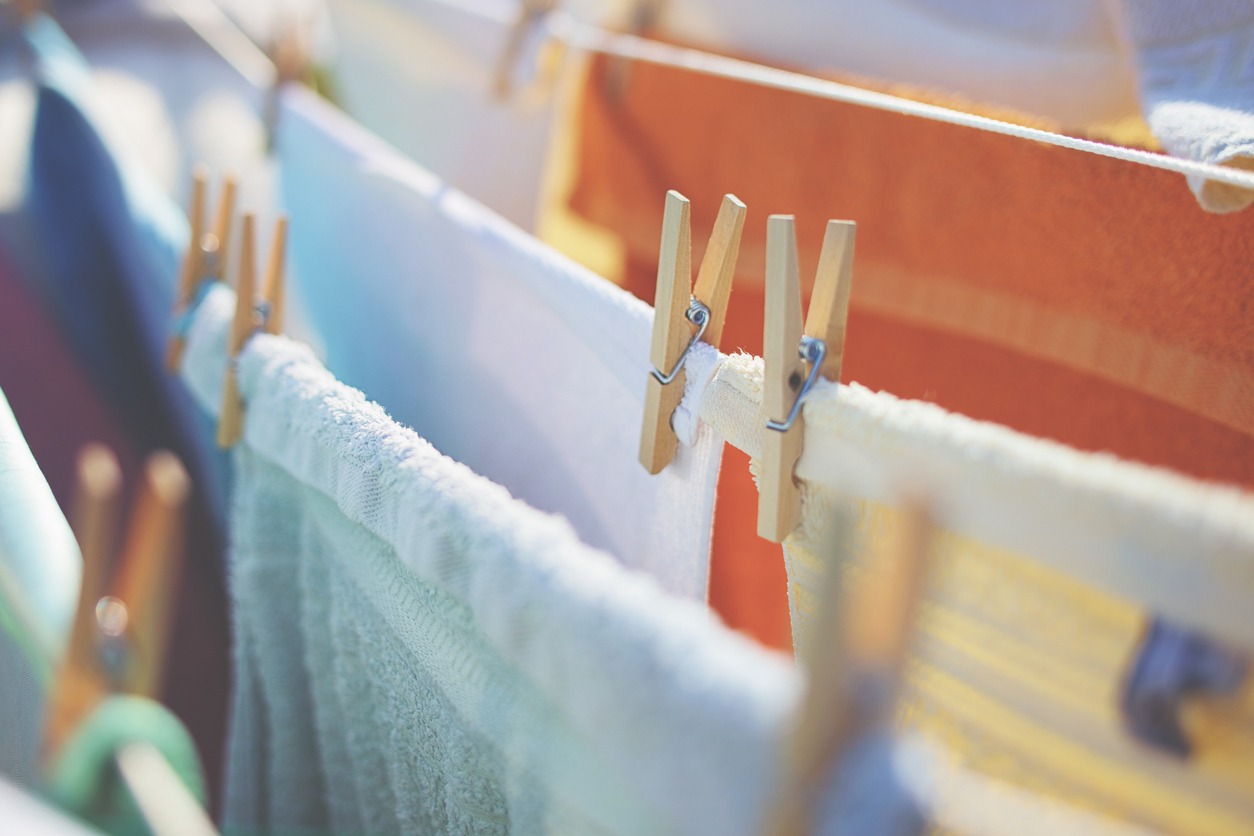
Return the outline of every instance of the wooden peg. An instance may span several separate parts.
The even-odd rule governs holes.
[[[788,416],[806,378],[806,369],[797,351],[803,331],[794,216],[773,215],[768,218],[765,291],[763,356],[764,363],[763,414],[770,420],[784,422]],[[802,450],[804,419],[800,414],[786,433],[764,428],[763,437],[757,534],[774,542],[780,542],[794,529],[800,518],[800,492],[793,478],[793,470]]]
[[[682,357],[697,327],[685,318],[693,296],[709,309],[709,320],[701,340],[717,347],[725,319],[746,211],[745,205],[732,195],[725,195],[698,274],[695,292],[691,288],[691,230],[689,201],[673,189],[667,195],[660,252],[650,360],[656,370],[668,375]],[[646,394],[639,460],[649,473],[657,474],[673,460],[679,442],[670,424],[672,414],[682,399],[686,373],[682,369],[665,385],[651,373],[646,380]]]
[[[666,196],[655,300],[655,313],[649,362],[658,370],[668,374],[679,359],[691,336],[691,330],[685,316],[690,297],[691,267],[690,206],[686,198],[672,190]],[[682,398],[685,376],[682,370],[665,386],[650,373],[647,384],[640,452],[640,462],[650,474],[657,474],[673,459],[678,441],[670,425],[670,417]]]
[[[801,308],[794,218],[778,215],[768,218],[766,289],[764,320],[764,386],[763,413],[769,421],[784,423],[802,394],[808,371],[798,351],[802,335],[822,341],[826,351],[818,371],[821,377],[839,383],[852,275],[855,229],[853,221],[828,221],[804,331],[801,324]],[[798,410],[787,432],[764,428],[763,435],[758,521],[758,536],[780,543],[795,529],[801,514],[801,496],[792,473],[804,447],[804,417]]]
[[[158,697],[164,670],[168,641],[172,597],[181,570],[182,558],[183,510],[191,491],[191,481],[179,459],[169,451],[157,451],[147,458],[139,494],[133,510],[112,595],[126,607],[129,658],[121,685],[126,692],[151,697]]]
[[[907,495],[900,527],[888,548],[871,555],[863,571],[845,588],[847,576],[837,560],[830,561],[813,637],[800,661],[806,667],[809,686],[783,752],[781,781],[766,832],[770,836],[802,836],[813,831],[812,806],[830,779],[832,770],[860,735],[891,723],[902,673],[916,630],[918,605],[930,566],[934,526],[927,503],[920,497]]]
[[[265,322],[265,333],[280,335],[283,331],[285,300],[285,291],[284,284],[286,243],[288,224],[287,215],[282,215],[276,220],[274,236],[272,240],[263,285],[262,297],[268,305],[268,312]]]
[[[234,446],[242,435],[243,411],[234,364],[239,353],[255,329],[255,274],[254,233],[255,217],[251,214],[245,214],[242,219],[242,228],[238,279],[236,284],[237,304],[227,347],[228,364],[224,378],[223,399],[218,423],[217,444],[224,449]]]
[[[73,526],[83,563],[80,593],[68,649],[53,687],[45,727],[44,756],[47,761],[55,756],[73,731],[109,690],[108,682],[97,664],[97,632],[96,603],[105,592],[105,579],[112,557],[122,484],[121,470],[112,451],[100,444],[89,444],[79,453],[72,504]]]
[[[189,215],[191,238],[183,266],[174,312],[176,316],[183,314],[195,298],[202,284],[207,281],[220,281],[223,275],[228,254],[229,234],[234,212],[236,185],[234,177],[228,175],[224,180],[213,232],[204,231],[205,196],[207,187],[208,169],[202,165],[197,165],[194,170]],[[178,372],[185,346],[185,335],[176,334],[171,337],[167,350],[166,365],[171,374]]]
[[[720,344],[732,286],[739,247],[747,210],[746,205],[733,195],[724,195],[716,221],[699,269],[693,296],[710,309],[710,319],[701,341],[717,348]]]

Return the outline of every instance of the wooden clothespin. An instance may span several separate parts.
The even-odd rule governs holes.
[[[903,669],[916,632],[918,603],[930,569],[934,526],[929,507],[921,497],[907,495],[901,524],[893,542],[870,558],[863,572],[850,581],[837,560],[830,563],[813,636],[801,661],[807,669],[809,686],[783,751],[780,781],[770,819],[764,833],[768,836],[801,836],[813,832],[813,805],[828,784],[832,770],[858,737],[891,724]]]
[[[120,683],[125,692],[150,697],[158,696],[163,677],[170,626],[171,600],[182,567],[183,509],[191,491],[191,481],[179,458],[167,451],[158,451],[149,456],[144,469],[143,480],[132,514],[119,567],[112,589],[112,596],[126,608],[128,660]]]
[[[116,458],[106,446],[92,444],[79,455],[73,514],[75,531],[83,561],[82,583],[69,649],[53,691],[45,737],[45,754],[54,757],[71,733],[102,699],[115,690],[155,697],[161,683],[169,629],[170,599],[180,569],[183,509],[190,492],[191,482],[178,458],[167,451],[156,451],[146,462],[140,491],[126,536],[122,557],[109,595],[104,595],[117,525],[122,482]],[[122,653],[109,655],[109,647]]]
[[[685,379],[682,363],[693,343],[699,340],[716,347],[721,339],[746,212],[746,206],[733,195],[725,195],[699,269],[695,290],[691,290],[691,232],[689,200],[674,190],[667,192],[660,252],[650,359],[655,369],[648,375],[639,460],[649,473],[657,474],[674,458],[678,441],[670,422],[672,414],[682,399]]]
[[[97,603],[105,591],[105,581],[112,558],[122,484],[121,470],[112,451],[102,445],[90,444],[80,452],[77,462],[72,511],[74,533],[79,544],[83,565],[79,599],[67,653],[53,687],[45,727],[44,750],[48,757],[58,752],[77,726],[111,689],[97,661],[98,632]]]
[[[801,514],[800,492],[792,474],[803,448],[804,422],[800,405],[818,376],[839,383],[852,274],[855,228],[853,221],[828,221],[805,327],[803,332],[794,217],[774,214],[768,218],[765,310],[764,315],[764,385],[763,412],[768,419],[763,436],[757,534],[774,542],[781,542],[795,529]],[[808,376],[804,364],[811,364]]]
[[[493,93],[500,102],[508,101],[513,91],[513,75],[525,42],[532,29],[550,12],[557,6],[556,0],[523,0],[518,17],[509,32],[494,74]]]
[[[284,311],[284,268],[288,219],[283,215],[277,220],[267,264],[263,295],[258,301],[255,288],[255,217],[250,213],[242,217],[240,261],[236,286],[237,304],[228,343],[228,365],[224,381],[223,397],[216,441],[221,448],[229,448],[239,441],[243,427],[243,405],[239,395],[235,361],[247,341],[260,327],[270,334],[281,334]]]
[[[225,270],[228,253],[229,235],[233,218],[236,189],[236,179],[228,175],[224,180],[213,232],[206,232],[204,228],[208,169],[201,163],[194,168],[189,211],[189,220],[191,237],[187,253],[184,260],[174,312],[175,317],[185,314],[205,282],[221,280]],[[186,341],[184,333],[177,333],[171,336],[167,352],[167,369],[172,373],[178,373]]]

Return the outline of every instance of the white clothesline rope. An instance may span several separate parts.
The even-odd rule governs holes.
[[[573,48],[688,70],[694,72],[932,120],[1020,138],[1136,163],[1254,190],[1254,172],[1242,170],[1072,137],[901,98],[803,74],[606,30],[578,22],[567,14],[552,14],[547,25],[551,36]]]
[[[1254,190],[1254,172],[1081,139],[914,101],[785,70],[607,30],[580,22],[559,10],[542,19],[546,34],[570,47],[803,94],[1045,143]],[[252,82],[261,88],[273,83],[274,69],[267,57],[242,34],[212,0],[167,0],[172,8],[218,52]],[[503,26],[512,25],[502,4],[480,0],[431,0]]]

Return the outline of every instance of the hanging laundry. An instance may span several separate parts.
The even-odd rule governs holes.
[[[633,63],[620,100],[605,92],[611,61],[597,58],[585,92],[579,181],[571,205],[586,218],[622,235],[628,258],[624,287],[647,301],[653,297],[664,193],[674,188],[693,200],[693,240],[706,240],[719,196],[733,192],[750,207],[722,346],[760,354],[765,215],[782,212],[797,215],[802,276],[812,277],[826,218],[856,218],[860,229],[843,377],[1087,450],[1101,450],[1205,478],[1254,485],[1254,364],[1248,356],[1243,303],[1251,294],[1244,267],[1253,258],[1254,214],[1211,215],[1200,210],[1179,175],[1091,154],[639,62]],[[773,549],[752,535],[757,496],[739,454],[729,450],[721,484],[711,569],[711,604],[734,625],[749,628],[765,641],[787,645],[783,577],[762,577]]]
[[[136,447],[145,452],[164,447],[178,452],[195,479],[197,493],[188,527],[189,558],[179,594],[177,639],[170,669],[168,702],[188,723],[202,752],[212,761],[220,750],[227,692],[227,622],[221,574],[221,522],[225,503],[226,459],[213,444],[213,425],[163,367],[174,281],[188,234],[186,219],[154,183],[126,146],[115,143],[103,126],[111,116],[95,90],[89,66],[53,20],[37,13],[23,26],[23,36],[35,59],[35,72],[40,84],[32,140],[28,189],[24,211],[48,269],[29,277],[93,380],[104,391]]]
[[[231,581],[238,640],[225,826],[330,829],[334,832],[473,832],[752,833],[764,810],[779,731],[801,683],[789,661],[725,630],[701,605],[666,597],[648,577],[625,571],[609,556],[580,544],[567,523],[529,508],[389,419],[381,408],[331,377],[304,346],[259,333],[237,358],[239,389],[247,409],[233,504]],[[220,404],[227,334],[236,301],[231,290],[218,286],[201,304],[190,334],[184,376],[203,405]]]
[[[468,8],[437,0],[330,0],[329,6],[338,42],[337,77],[345,109],[357,120],[419,164],[524,229],[534,232],[554,114],[552,80],[543,77],[554,68],[536,65],[543,34],[539,28],[526,32],[515,64],[507,68],[511,90],[504,98],[495,91],[502,58],[523,4],[509,0],[493,0]]]
[[[76,606],[81,572],[81,559],[75,539],[27,445],[5,398],[0,392],[0,775],[27,786],[35,780],[49,692],[54,674],[66,650]]]
[[[285,201],[291,208],[291,236],[297,284],[326,352],[328,368],[345,382],[370,394],[398,421],[413,428],[444,454],[460,461],[540,510],[564,515],[587,544],[609,551],[626,566],[650,572],[673,594],[705,601],[710,533],[722,440],[700,426],[663,474],[651,477],[637,462],[652,318],[649,307],[569,260],[451,188],[306,92],[292,90],[284,95],[279,144]]]
[[[898,721],[945,741],[967,768],[1165,833],[1237,833],[1254,826],[1254,787],[1243,765],[1254,753],[1249,595],[1254,594],[1254,495],[1198,483],[1165,471],[1077,451],[853,384],[839,387],[820,378],[805,403],[804,451],[795,471],[802,485],[802,522],[784,544],[795,649],[812,653],[817,602],[831,571],[856,579],[861,558],[893,537],[901,519],[896,495],[903,485],[935,495],[941,526],[932,585],[925,593],[921,632]],[[1157,685],[1160,706],[1200,696],[1229,701],[1232,709],[1193,707],[1191,751],[1172,759],[1137,726],[1146,717],[1120,713],[1137,681],[1124,676],[1151,652],[1162,677],[1163,652],[1208,653],[1233,672],[1212,682],[1201,675]],[[762,450],[762,365],[759,359],[737,354],[724,360],[700,401],[701,417],[756,461]],[[1154,619],[1190,626],[1194,650],[1154,649]],[[1150,723],[1183,722],[1185,714],[1165,718],[1162,708]],[[1168,644],[1184,648],[1179,632],[1165,636]]]

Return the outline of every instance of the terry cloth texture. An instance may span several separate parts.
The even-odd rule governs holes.
[[[1140,91],[1150,128],[1171,155],[1254,170],[1254,73],[1249,62],[1254,50],[1254,7],[1241,0],[1123,0],[1128,33],[1135,47],[1140,73]],[[1188,181],[1202,206],[1215,213],[1242,210],[1254,202],[1254,191],[1190,177]]]
[[[107,396],[139,451],[170,448],[185,462],[197,488],[189,510],[187,541],[188,559],[180,590],[165,700],[188,723],[201,749],[212,759],[220,749],[225,712],[228,645],[225,600],[221,571],[221,523],[227,459],[213,444],[214,425],[163,366],[178,259],[188,240],[187,221],[150,178],[125,145],[109,140],[115,135],[103,127],[111,116],[103,107],[86,62],[53,20],[39,13],[22,28],[39,83],[25,211],[49,269],[29,276],[89,374]]]
[[[277,832],[306,828],[342,833],[635,833],[748,834],[756,831],[771,781],[770,766],[782,723],[798,695],[800,680],[789,661],[724,628],[704,606],[665,595],[650,577],[625,570],[608,555],[582,545],[565,521],[533,510],[388,418],[382,409],[332,377],[304,347],[283,338],[258,334],[238,358],[240,388],[247,406],[244,439],[237,452],[230,574],[236,629],[236,677],[224,823],[227,830]],[[204,300],[192,328],[183,376],[206,406],[218,403],[234,293],[219,286]]]
[[[692,200],[694,259],[709,236],[722,194],[734,193],[750,207],[721,349],[761,354],[766,215],[783,212],[797,216],[802,282],[812,281],[827,218],[854,218],[859,226],[843,369],[844,379],[1087,450],[1100,450],[1200,477],[1254,486],[1254,357],[1246,312],[1253,294],[1245,266],[1254,262],[1254,212],[1214,215],[1200,210],[1179,174],[963,128],[636,62],[620,100],[604,92],[609,61],[596,61],[583,100],[579,181],[571,203],[584,217],[621,235],[629,258],[623,286],[645,300],[653,299],[665,191],[676,189]],[[760,578],[771,546],[754,536],[756,497],[738,455],[729,452],[720,492],[711,570],[711,604],[733,625],[750,624],[759,612],[775,613],[775,622],[753,627],[757,636],[787,640],[783,578]]]
[[[803,522],[784,544],[795,647],[805,653],[825,573],[857,574],[858,558],[890,542],[899,523],[897,490],[923,485],[934,496],[939,524],[935,568],[921,616],[921,636],[898,721],[943,741],[969,767],[1132,823],[1173,834],[1244,833],[1254,826],[1254,784],[1243,765],[1254,753],[1254,677],[1248,678],[1246,707],[1220,718],[1186,761],[1151,752],[1131,739],[1118,713],[1123,677],[1136,657],[1149,616],[1159,616],[1204,632],[1249,654],[1254,645],[1254,495],[1198,483],[1165,471],[1086,453],[945,412],[937,406],[820,380],[805,403],[805,450],[796,470],[803,487]],[[756,460],[761,448],[761,359],[738,354],[725,360],[701,401],[702,418]]]
[[[81,575],[81,559],[75,539],[27,445],[5,399],[0,392],[0,774],[20,784],[29,784],[34,778],[43,731],[45,706],[53,675],[64,655],[76,606]]]
[[[611,553],[626,566],[653,574],[670,593],[706,600],[710,534],[722,441],[702,427],[660,475],[650,476],[637,461],[652,322],[652,309],[607,281],[583,269],[396,153],[344,116],[306,92],[294,89],[284,94],[280,127],[283,192],[291,209],[293,257],[307,309],[325,348],[328,368],[343,381],[366,392],[445,454],[502,486],[535,508],[567,517],[584,542]]]
[[[338,42],[336,77],[345,109],[362,124],[434,174],[526,230],[534,230],[554,109],[551,85],[535,77],[542,32],[537,27],[523,44],[511,74],[513,89],[506,102],[493,94],[497,68],[522,5],[512,0],[490,0],[468,7],[428,0],[331,0],[329,6]]]

